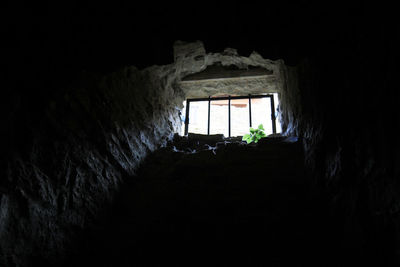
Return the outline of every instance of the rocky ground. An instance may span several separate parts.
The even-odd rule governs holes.
[[[335,231],[329,227],[326,211],[323,207],[323,203],[312,200],[309,182],[305,175],[301,142],[297,138],[271,137],[263,139],[257,144],[249,144],[233,139],[222,139],[219,135],[202,139],[178,137],[167,147],[156,151],[147,158],[130,184],[124,188],[124,192],[115,207],[113,215],[109,221],[92,234],[93,243],[88,243],[85,260],[79,259],[79,263],[86,266],[287,266],[335,266],[343,257],[338,250],[332,252],[335,245]],[[72,261],[72,265],[76,266],[77,262]]]

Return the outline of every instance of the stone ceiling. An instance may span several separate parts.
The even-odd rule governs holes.
[[[263,57],[254,51],[249,57],[240,56],[235,49],[229,48],[225,49],[222,53],[206,53],[202,42],[186,43],[177,41],[174,46],[174,51],[175,65],[177,69],[181,74],[181,78],[178,84],[188,98],[215,96],[227,94],[234,95],[242,95],[280,92],[283,81],[281,73],[281,69],[284,64],[282,60],[278,60],[274,61],[262,58]]]

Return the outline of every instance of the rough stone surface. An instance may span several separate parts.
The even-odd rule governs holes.
[[[139,169],[137,178],[125,186],[108,224],[98,230],[94,237],[93,246],[88,246],[89,253],[84,253],[84,260],[73,262],[72,266],[87,266],[88,264],[108,266],[281,266],[319,266],[319,260],[329,256],[328,242],[319,234],[327,226],[318,202],[311,203],[307,190],[307,181],[304,177],[303,153],[301,142],[284,137],[269,137],[249,145],[242,141],[226,140],[216,135],[198,139],[197,136],[177,137],[166,147],[160,149],[149,155]],[[304,245],[304,237],[313,242]],[[311,250],[314,257],[307,257]]]
[[[286,67],[281,60],[266,60],[256,53],[241,58],[232,48],[221,53],[207,54],[201,42],[189,43],[177,42],[174,47],[174,63],[163,66],[155,66],[140,70],[131,66],[101,77],[87,75],[75,84],[60,88],[54,86],[32,104],[28,96],[14,95],[2,107],[4,111],[5,137],[1,140],[4,151],[1,162],[0,199],[0,266],[37,266],[56,265],[70,256],[76,254],[90,229],[95,229],[97,223],[108,216],[108,210],[115,195],[136,170],[148,153],[164,145],[180,127],[179,111],[185,97],[208,96],[216,92],[211,88],[218,87],[218,93],[227,94],[252,93],[268,90],[280,93],[280,117],[284,134],[300,136],[303,143],[308,170],[314,179],[312,193],[320,196],[326,203],[330,203],[332,224],[340,228],[338,242],[345,245],[344,253],[359,253],[360,257],[368,255],[376,266],[399,265],[400,168],[399,145],[396,129],[400,121],[397,107],[398,96],[393,88],[397,83],[393,48],[381,55],[369,56],[375,44],[385,43],[384,36],[371,42],[367,34],[358,36],[354,42],[357,48],[340,51],[329,51],[329,57],[305,60],[294,67]],[[243,91],[235,89],[229,81],[220,80],[209,86],[180,83],[183,77],[203,70],[216,64],[240,68],[261,67],[273,72],[269,80],[252,80]],[[39,88],[46,79],[41,77],[35,86]]]
[[[349,255],[358,250],[361,258],[369,257],[371,266],[398,266],[400,262],[399,229],[400,194],[399,179],[399,144],[397,136],[393,131],[399,124],[399,113],[391,108],[398,105],[398,93],[392,88],[396,82],[391,54],[377,55],[372,59],[368,53],[373,50],[370,42],[362,37],[357,37],[357,49],[347,51],[331,52],[338,58],[334,62],[321,59],[307,59],[294,68],[284,68],[285,83],[281,92],[281,118],[284,132],[302,137],[305,150],[305,158],[310,174],[314,179],[312,192],[323,197],[330,205],[332,219],[342,230],[340,237]],[[377,69],[365,66],[386,66]],[[342,75],[333,75],[339,68]]]
[[[51,264],[64,257],[80,238],[80,234],[96,221],[106,209],[125,177],[133,175],[138,164],[146,154],[164,143],[174,131],[177,118],[175,103],[167,99],[175,94],[170,85],[161,86],[166,75],[163,68],[151,68],[140,72],[133,67],[129,67],[118,72],[90,82],[78,88],[71,89],[57,99],[52,100],[45,108],[44,116],[33,131],[34,136],[28,136],[30,144],[22,151],[15,151],[8,163],[6,174],[7,179],[2,182],[0,232],[1,266],[26,266],[46,263]]]
[[[214,79],[198,81],[185,81],[180,83],[181,87],[187,92],[188,96],[194,98],[199,97],[203,97],[223,95],[229,94],[234,95],[260,94],[265,93],[274,93],[278,92],[276,85],[276,78],[272,76],[256,76],[254,77],[229,78],[221,79]]]
[[[224,65],[234,65],[243,69],[249,66],[256,66],[273,70],[274,78],[268,83],[277,82],[283,62],[266,60],[255,52],[248,58],[239,56],[232,48],[220,54],[206,54],[202,42],[189,43],[177,42],[174,48],[176,62],[165,66],[155,66],[140,70],[132,66],[104,76],[85,74],[80,81],[66,87],[55,88],[38,103],[29,103],[35,109],[31,114],[22,108],[29,100],[17,95],[13,108],[9,109],[8,143],[2,170],[2,179],[0,185],[0,266],[35,266],[56,265],[78,252],[87,232],[95,227],[97,223],[107,216],[109,207],[122,184],[134,174],[139,164],[149,151],[153,151],[166,143],[180,128],[179,110],[185,97],[194,95],[200,90],[180,86],[179,82],[186,75],[198,72],[219,61]],[[253,87],[265,88],[266,83],[258,80]]]
[[[228,67],[233,66],[245,70],[251,67],[259,67],[271,71],[271,75],[248,77],[243,77],[236,79],[216,79],[193,81],[182,81],[178,83],[187,97],[203,97],[214,96],[220,94],[234,94],[243,95],[250,94],[281,92],[284,81],[283,73],[285,66],[282,60],[275,61],[262,58],[257,52],[253,52],[249,57],[245,57],[239,56],[234,50],[227,48],[224,53],[208,54],[203,53],[204,49],[200,42],[192,43],[186,45],[180,41],[175,44],[175,59],[179,59],[179,63],[177,64],[177,68],[182,70],[182,77],[202,71],[208,67],[206,66],[220,65]]]

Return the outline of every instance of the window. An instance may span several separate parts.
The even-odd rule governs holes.
[[[280,123],[276,119],[278,100],[277,94],[276,94],[260,95],[236,96],[208,97],[209,98],[195,98],[187,99],[184,103],[184,117],[182,120],[182,134],[186,135],[189,133],[208,134],[223,134],[228,137],[235,136],[242,136],[249,132],[249,127],[256,127],[260,124],[263,124],[266,134],[276,133],[281,131]]]

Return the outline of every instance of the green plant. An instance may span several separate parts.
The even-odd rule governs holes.
[[[266,134],[264,133],[264,129],[262,124],[260,124],[257,129],[250,128],[250,134],[245,134],[242,139],[242,140],[247,142],[247,144],[248,144],[254,141],[256,144],[261,138],[266,137]]]

